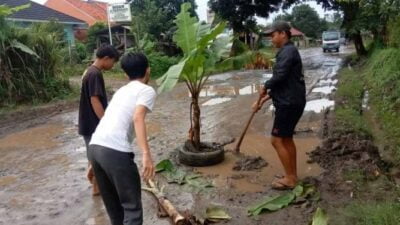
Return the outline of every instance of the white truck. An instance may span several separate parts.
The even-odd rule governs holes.
[[[337,31],[324,31],[322,35],[322,44],[323,52],[335,50],[337,52],[339,52],[340,48],[340,41],[341,33]]]

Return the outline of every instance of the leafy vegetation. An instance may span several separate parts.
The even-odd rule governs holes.
[[[225,28],[226,23],[222,22],[211,29],[210,25],[199,23],[197,19],[191,16],[189,10],[192,6],[188,3],[183,3],[181,11],[177,16],[175,22],[177,26],[177,30],[174,36],[174,40],[184,53],[183,57],[179,63],[169,68],[166,74],[157,81],[161,84],[159,90],[160,92],[169,90],[173,88],[179,80],[183,80],[186,84],[192,96],[191,111],[191,128],[189,132],[191,135],[191,141],[197,150],[200,150],[200,110],[198,100],[200,92],[209,76],[210,71],[225,57],[229,55],[231,44],[231,37],[224,35],[220,35]]]
[[[400,52],[398,48],[387,48],[385,49],[376,49],[372,54],[365,72],[365,76],[366,84],[370,92],[372,108],[384,134],[384,140],[388,148],[394,153],[395,157],[394,161],[399,161],[400,157],[400,122],[399,118],[400,114]]]
[[[343,134],[350,133],[356,133],[363,136],[371,136],[370,129],[362,116],[362,104],[361,104],[364,94],[364,85],[360,78],[359,71],[355,71],[350,69],[343,69],[340,73],[340,81],[336,95],[337,99],[337,106],[335,110],[336,120],[339,126],[335,126],[335,130]]]
[[[400,214],[398,213],[400,209],[400,203],[393,201],[388,201],[386,202],[359,202],[353,203],[348,206],[342,210],[341,215],[340,221],[337,222],[338,225],[345,225],[349,224],[356,225],[398,225],[400,222]]]
[[[70,90],[68,83],[59,76],[61,57],[59,53],[61,46],[57,40],[59,33],[48,32],[45,26],[36,26],[26,29],[12,27],[6,23],[4,17],[16,11],[30,6],[28,5],[15,8],[11,8],[4,6],[0,7],[0,76],[1,76],[0,83],[0,105],[11,104],[21,102],[31,102],[36,99],[48,101],[59,96],[63,96],[68,94]]]

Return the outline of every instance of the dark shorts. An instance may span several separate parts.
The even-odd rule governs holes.
[[[301,117],[303,113],[305,106],[297,106],[293,107],[276,107],[275,110],[275,117],[271,135],[277,137],[293,137],[294,132],[295,128]]]

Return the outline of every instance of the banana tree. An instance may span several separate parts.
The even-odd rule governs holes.
[[[191,96],[190,114],[191,126],[189,132],[190,141],[197,150],[200,150],[200,118],[199,95],[211,72],[215,68],[221,63],[222,59],[229,57],[232,42],[232,38],[228,35],[222,34],[226,26],[226,22],[222,22],[212,28],[209,24],[200,23],[197,18],[191,16],[189,10],[191,7],[191,3],[185,3],[181,5],[181,11],[176,17],[175,22],[177,26],[177,30],[174,35],[173,39],[182,50],[184,55],[179,63],[171,67],[158,81],[160,85],[158,92],[171,90],[180,80],[186,84]]]

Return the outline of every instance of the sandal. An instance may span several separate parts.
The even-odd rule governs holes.
[[[285,184],[278,180],[274,181],[273,181],[271,185],[272,189],[277,190],[290,190],[294,189],[295,186],[292,186]]]

